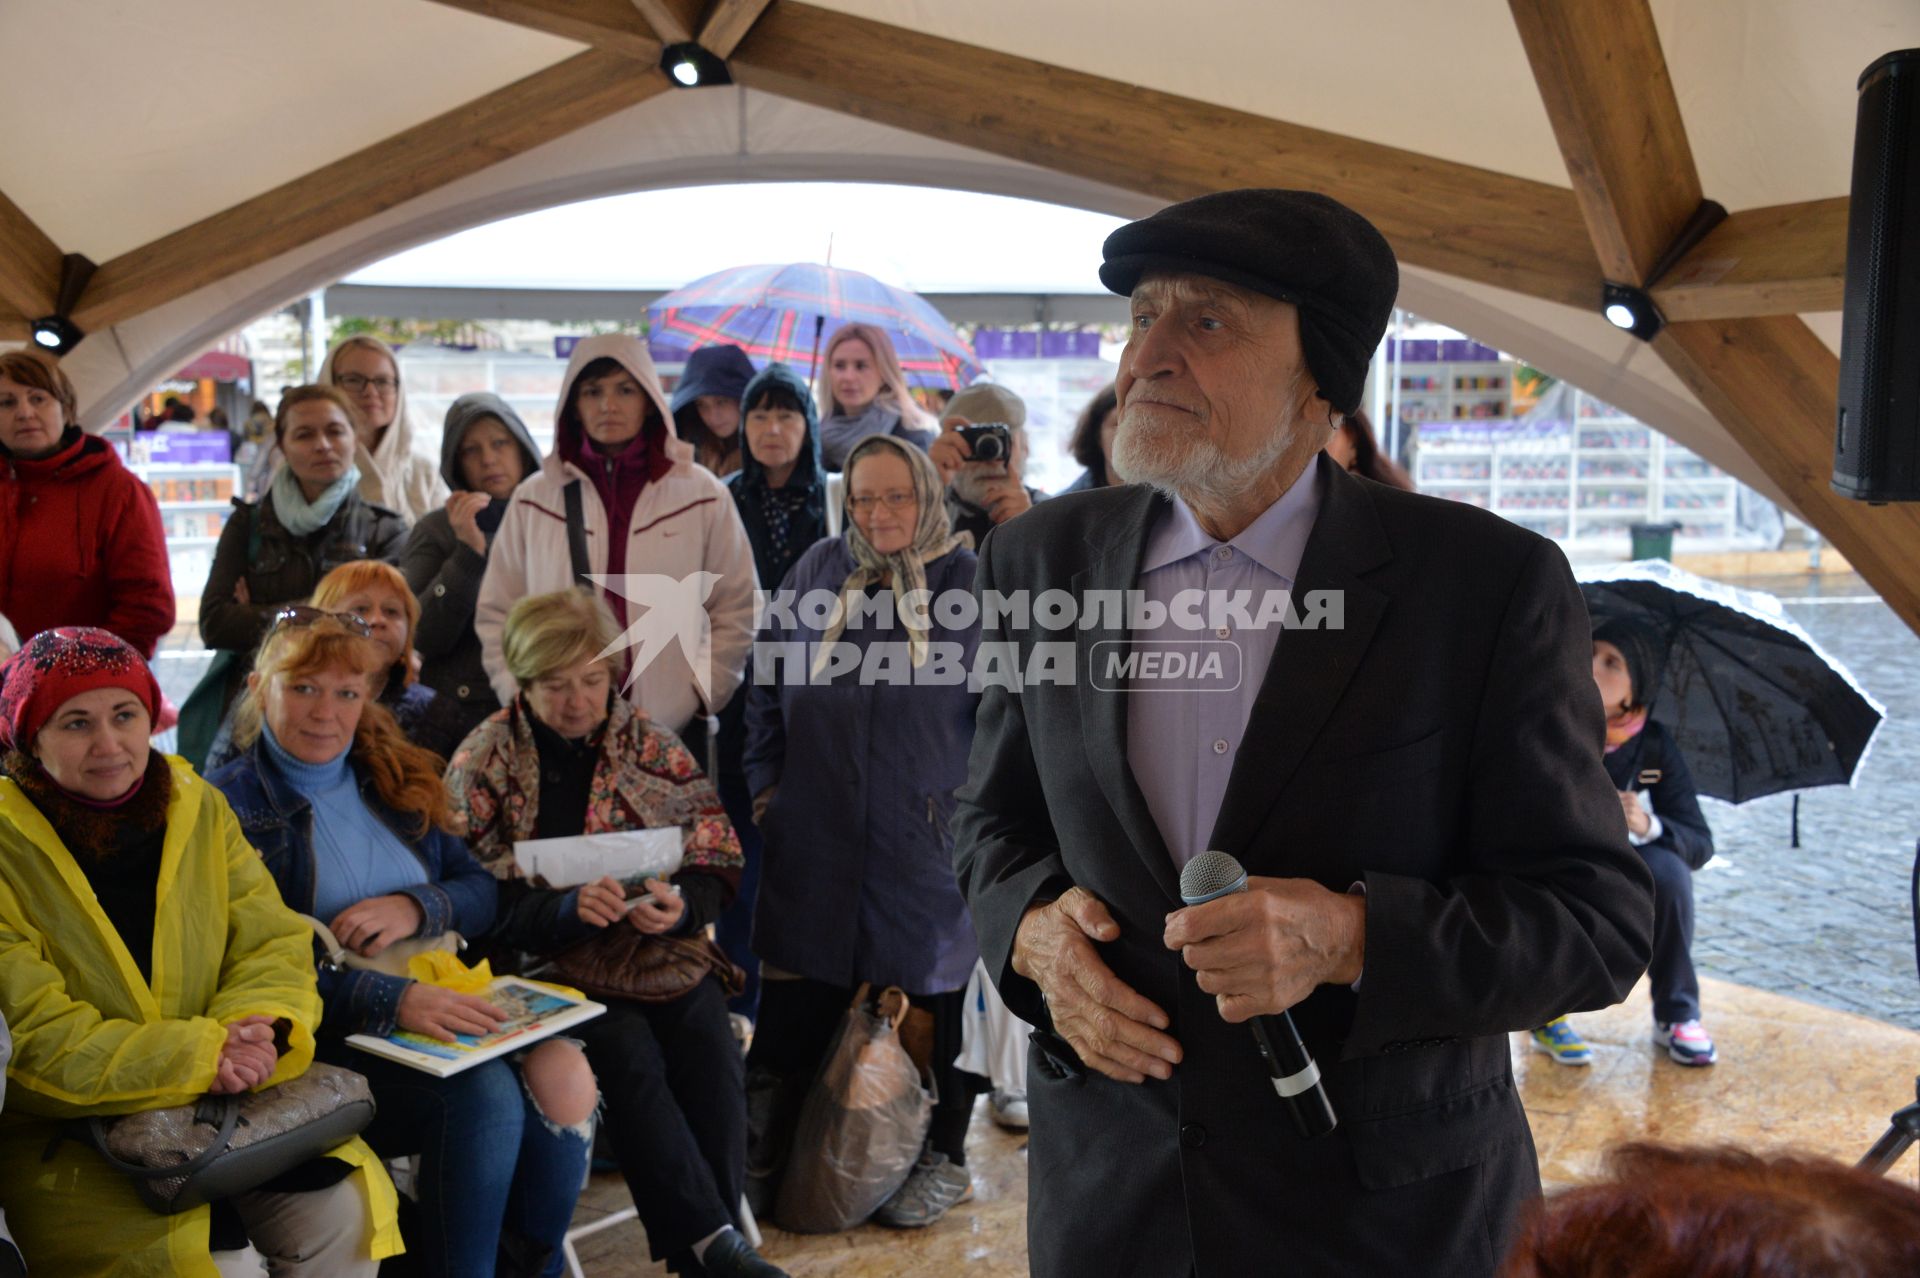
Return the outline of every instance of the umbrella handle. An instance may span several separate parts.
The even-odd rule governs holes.
[[[809,374],[807,388],[810,398],[814,394],[821,340],[824,323],[824,315],[816,315],[813,347],[809,363]]]

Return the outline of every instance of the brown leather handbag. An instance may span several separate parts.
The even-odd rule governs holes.
[[[711,972],[717,978],[729,999],[744,991],[746,975],[704,931],[690,936],[647,935],[624,923],[617,923],[557,954],[540,976],[578,989],[594,998],[619,998],[651,1003],[670,1002],[686,994]]]

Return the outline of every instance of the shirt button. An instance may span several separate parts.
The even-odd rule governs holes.
[[[444,596],[446,592],[446,586],[442,583],[436,583],[434,590],[434,596],[439,597]]]
[[[1217,561],[1224,562],[1231,559],[1233,552],[1230,546],[1221,546],[1216,549],[1214,557]]]
[[[470,688],[466,685],[459,685],[456,690],[457,697],[464,700],[470,695]]]
[[[1226,625],[1222,625],[1216,631],[1217,637],[1221,639],[1229,639],[1232,633],[1231,628]]]
[[[1218,739],[1213,744],[1213,752],[1217,755],[1224,755],[1229,749],[1229,743],[1223,739]]]
[[[1196,1123],[1186,1123],[1181,1126],[1179,1136],[1182,1146],[1189,1149],[1199,1149],[1205,1145],[1208,1135],[1207,1129],[1203,1125]]]

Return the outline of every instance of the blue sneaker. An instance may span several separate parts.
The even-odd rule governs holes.
[[[1564,1016],[1530,1032],[1532,1043],[1535,1048],[1546,1053],[1561,1065],[1586,1066],[1591,1064],[1592,1052]]]

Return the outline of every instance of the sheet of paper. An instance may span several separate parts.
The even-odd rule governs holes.
[[[587,883],[609,875],[630,887],[638,887],[646,877],[666,879],[681,867],[683,835],[681,827],[660,828],[524,841],[515,844],[515,861],[525,878],[542,878],[550,887],[565,888]]]

